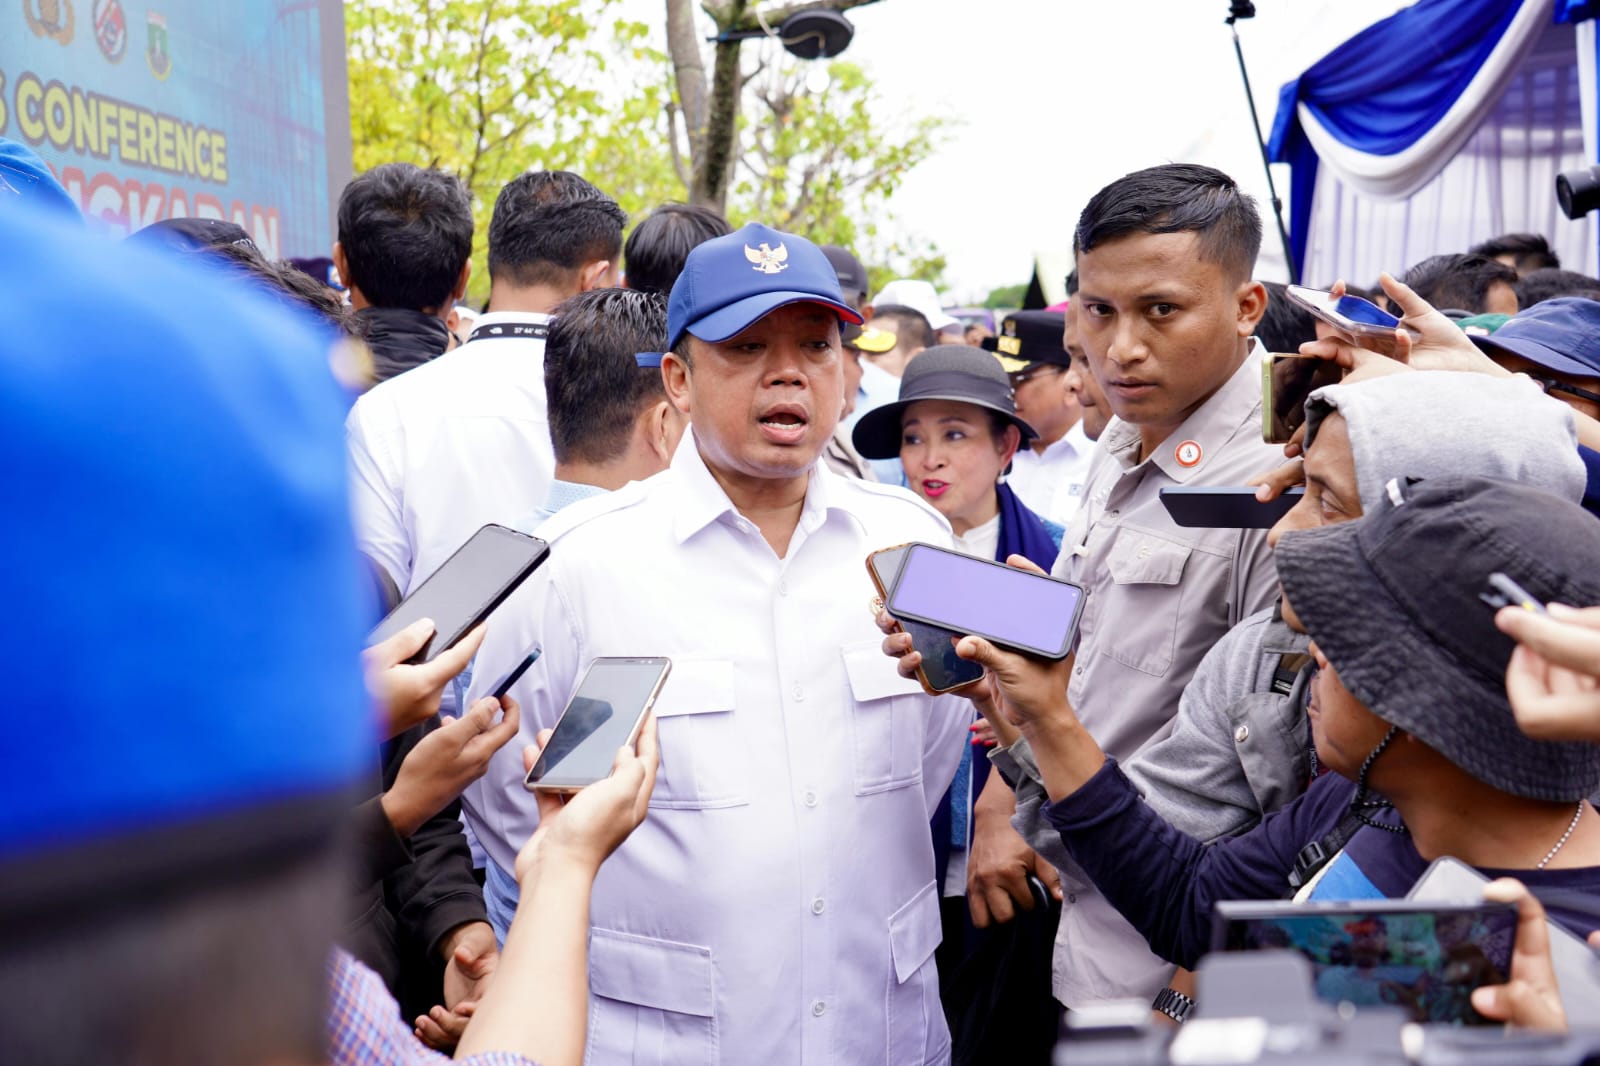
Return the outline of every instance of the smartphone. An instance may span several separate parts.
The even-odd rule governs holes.
[[[886,608],[894,617],[985,638],[998,645],[1048,659],[1063,659],[1071,650],[1085,598],[1084,589],[1074,584],[925,543],[912,543],[908,548]]]
[[[507,695],[511,689],[537,660],[542,653],[542,648],[537,646],[494,687],[491,694],[497,701]]]
[[[1270,528],[1300,501],[1306,491],[1302,485],[1286,489],[1274,500],[1263,503],[1256,498],[1256,488],[1251,486],[1178,486],[1160,489],[1158,494],[1162,504],[1177,525],[1194,528],[1218,528],[1263,529]]]
[[[1336,328],[1362,347],[1391,356],[1395,354],[1394,330],[1402,325],[1399,319],[1370,301],[1350,295],[1335,297],[1331,292],[1290,284],[1285,290],[1289,299],[1304,308],[1321,321]],[[1415,331],[1406,327],[1414,336]]]
[[[1268,443],[1288,443],[1294,434],[1306,421],[1305,402],[1316,389],[1339,383],[1344,370],[1336,363],[1319,358],[1295,355],[1272,354],[1263,359],[1262,407],[1263,411],[1263,439]]]
[[[1366,900],[1355,902],[1327,903],[1282,901],[1218,903],[1214,918],[1213,949],[1228,951],[1289,949],[1302,953],[1312,964],[1316,995],[1325,1002],[1403,1008],[1416,1023],[1488,1024],[1470,1005],[1471,992],[1480,986],[1503,984],[1509,974],[1517,924],[1517,910],[1510,904],[1423,904],[1412,901]]]
[[[670,660],[663,657],[600,657],[593,661],[554,728],[551,737],[525,780],[525,789],[573,793],[608,776],[618,748],[635,745],[642,722],[653,706],[670,671]]]
[[[1547,920],[1552,962],[1561,996],[1569,1017],[1584,1017],[1600,999],[1600,959],[1585,941],[1556,921]],[[1442,857],[1431,864],[1408,893],[1407,899],[1415,903],[1436,905],[1440,903],[1469,904],[1483,900],[1483,887],[1490,879],[1475,869],[1451,857]],[[1585,894],[1579,901],[1592,909],[1600,902]]]
[[[982,665],[962,658],[954,652],[954,641],[962,635],[951,630],[904,619],[896,618],[897,623],[912,637],[914,649],[922,655],[922,662],[917,671],[918,680],[927,693],[937,695],[958,690],[981,679],[984,672]],[[909,545],[900,545],[871,553],[867,559],[867,568],[882,601],[887,601],[896,582]]]
[[[420,651],[406,661],[413,664],[429,661],[459,642],[468,632],[483,621],[548,558],[549,546],[545,541],[499,525],[484,525],[371,631],[367,643],[371,646],[393,635],[420,618],[431,618],[436,630]]]

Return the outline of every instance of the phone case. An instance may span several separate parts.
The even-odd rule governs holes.
[[[866,569],[878,595],[877,603],[878,609],[883,609],[890,596],[891,590],[885,588],[873,564],[874,558],[880,554],[910,547],[910,542],[891,546],[869,553],[865,561]],[[925,692],[934,696],[958,692],[975,684],[981,679],[981,675],[977,678],[943,689],[936,688],[930,682],[924,670],[919,666],[916,672],[916,678]],[[904,633],[904,629],[897,620],[896,625]]]
[[[629,747],[636,747],[641,728],[650,715],[671,672],[672,660],[662,656],[663,668],[641,710],[627,740]],[[584,786],[560,785],[548,785],[530,781],[524,778],[524,790],[531,792],[545,792],[564,795],[576,795]],[[552,728],[552,737],[571,706],[570,702]],[[626,657],[598,657],[589,664],[591,671],[595,663],[607,658],[617,659]],[[579,690],[583,686],[580,679]]]

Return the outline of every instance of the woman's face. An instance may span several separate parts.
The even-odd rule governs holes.
[[[1389,731],[1389,724],[1377,716],[1344,686],[1336,670],[1313,640],[1308,648],[1316,661],[1318,670],[1311,682],[1308,712],[1315,747],[1319,761],[1351,781],[1357,778],[1362,764]]]
[[[958,536],[992,518],[999,511],[995,484],[1020,442],[1020,433],[1013,425],[997,436],[993,429],[989,412],[984,408],[965,402],[927,399],[910,404],[902,415],[902,441],[900,455],[910,487],[946,516]]]

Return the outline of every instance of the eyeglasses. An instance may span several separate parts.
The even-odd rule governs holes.
[[[1049,373],[1064,373],[1067,368],[1054,364],[1042,363],[1008,375],[1013,389],[1019,388],[1028,382]]]
[[[1583,399],[1600,406],[1600,393],[1564,383],[1558,380],[1531,375],[1527,375],[1547,394],[1556,393],[1563,393]]]

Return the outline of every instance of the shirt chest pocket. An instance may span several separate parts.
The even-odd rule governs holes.
[[[710,948],[595,928],[591,931],[589,964],[591,1000],[585,1063],[601,1066],[627,1062],[638,1066],[679,1066],[687,1063],[712,1065],[720,1061],[716,1006],[715,971]]]
[[[899,677],[895,661],[882,653],[881,640],[871,639],[843,645],[841,651],[849,692],[853,775],[856,795],[868,795],[921,783],[925,728],[926,700],[917,681]]]
[[[1105,656],[1129,668],[1155,676],[1164,676],[1173,661],[1183,588],[1181,581],[1192,550],[1190,546],[1135,527],[1123,527],[1107,556],[1107,566],[1112,583],[1113,602],[1103,604],[1097,623],[1102,632],[1095,641]]]
[[[660,765],[650,807],[670,809],[707,809],[739,806],[748,803],[733,715],[736,707],[734,662],[727,660],[674,658],[671,671],[653,708],[658,726]]]

